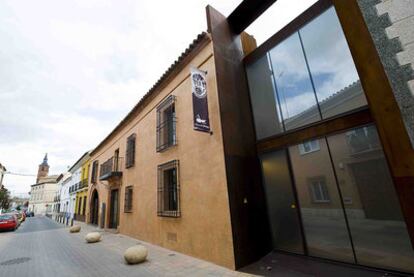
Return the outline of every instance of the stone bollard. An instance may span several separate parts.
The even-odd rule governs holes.
[[[80,232],[81,228],[81,226],[79,225],[75,225],[73,226],[69,229],[70,234],[71,233],[75,233]]]
[[[98,232],[90,232],[92,233],[88,233],[85,237],[85,240],[89,243],[93,243],[98,242],[100,241],[102,237],[100,233]]]
[[[141,245],[137,245],[129,248],[125,251],[124,256],[125,261],[129,264],[135,264],[143,262],[146,260],[148,253],[148,251],[146,247]]]

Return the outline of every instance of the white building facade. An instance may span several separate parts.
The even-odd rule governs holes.
[[[32,185],[30,194],[29,207],[28,209],[36,214],[44,215],[52,213],[53,209],[55,192],[56,192],[57,184],[56,179],[60,176],[56,175],[50,175],[52,176],[45,177],[40,179],[39,183]]]

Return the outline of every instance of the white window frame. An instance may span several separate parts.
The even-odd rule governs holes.
[[[326,183],[324,179],[315,179],[310,181],[310,189],[312,197],[313,202],[316,203],[330,203],[331,201],[328,188]],[[317,189],[321,198],[318,197],[318,194],[315,189]],[[321,187],[325,186],[325,190]]]
[[[318,151],[320,150],[319,138],[314,140],[310,140],[302,143],[298,145],[299,149],[300,155],[303,155]],[[305,145],[309,146],[309,150],[306,149]]]

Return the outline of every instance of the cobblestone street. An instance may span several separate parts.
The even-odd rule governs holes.
[[[95,231],[94,227],[83,224],[81,233],[70,234],[68,229],[46,217],[29,218],[14,232],[0,232],[0,276],[18,277],[23,276],[37,276],[41,277],[48,276],[248,276],[245,274],[237,272],[197,259],[159,247],[142,242],[122,235],[103,232],[103,240],[99,243],[87,244],[83,238],[88,231]],[[149,249],[148,262],[136,265],[128,265],[124,263],[123,253],[127,248],[141,242]]]

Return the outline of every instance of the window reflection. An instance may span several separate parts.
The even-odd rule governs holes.
[[[303,44],[304,50],[312,77],[323,118],[326,118],[338,114],[363,106],[367,104],[352,57],[335,11],[332,7],[303,27],[299,31]]]
[[[250,95],[257,138],[259,139],[271,136],[272,135],[283,132],[283,127],[279,109],[278,110],[279,105],[275,96],[274,88],[269,63],[266,55],[264,56],[257,61],[246,68],[250,91],[254,91]]]
[[[312,123],[321,119],[318,109],[316,100],[311,81],[300,42],[298,33],[293,34],[270,51],[269,54],[273,70],[273,74],[280,103],[282,114],[284,121],[285,129],[288,130]]]
[[[349,49],[334,8],[332,7],[327,10],[278,44],[260,59],[247,67],[247,72],[257,136],[260,139],[285,131],[305,126],[323,119],[338,115],[368,105]],[[270,61],[271,69],[267,65],[267,57]]]
[[[310,255],[354,263],[354,259],[349,234],[347,230],[344,214],[326,142],[324,138],[318,140],[320,149],[319,151],[312,152],[305,155],[301,155],[299,146],[295,146],[289,147],[289,151],[298,198],[308,250]]]
[[[414,272],[414,253],[402,215],[394,187],[375,127],[371,126],[356,129],[327,138],[344,203],[358,263],[376,267],[387,267],[393,269]]]

